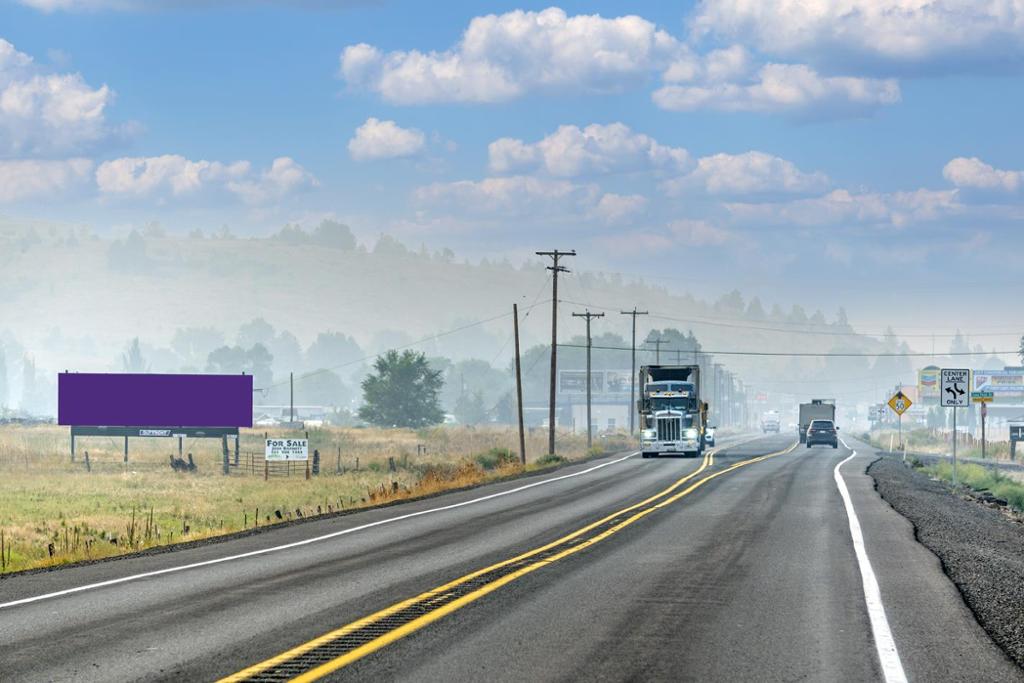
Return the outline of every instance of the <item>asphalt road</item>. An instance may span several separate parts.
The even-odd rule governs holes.
[[[389,508],[267,531],[257,536],[182,551],[0,580],[0,680],[211,680],[232,674],[411,597],[419,629],[395,616],[369,625],[380,648],[327,674],[327,679],[422,680],[884,680],[896,680],[881,663],[849,522],[832,470],[851,453],[845,448],[798,449],[730,470],[737,462],[786,449],[794,439],[787,435],[758,438],[731,448],[724,440],[711,466],[689,459],[607,458],[545,474]],[[1015,680],[1023,677],[976,623],[933,555],[914,540],[911,526],[879,498],[864,470],[873,458],[864,446],[841,470],[880,591],[881,607],[898,652],[895,659],[910,680]],[[635,507],[552,548],[457,587],[431,592],[443,584],[552,543],[637,503]],[[343,641],[340,635],[310,652],[319,655]],[[113,583],[41,599],[35,598],[104,582]]]

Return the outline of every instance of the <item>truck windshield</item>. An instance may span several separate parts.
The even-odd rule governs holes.
[[[680,410],[691,410],[693,403],[692,399],[680,397],[673,397],[669,398],[651,398],[652,410],[665,410],[669,409]]]

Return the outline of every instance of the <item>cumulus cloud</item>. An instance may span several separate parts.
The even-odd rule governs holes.
[[[508,177],[488,178],[477,181],[467,180],[432,184],[418,188],[414,192],[414,200],[420,205],[451,210],[461,213],[510,216],[544,213],[584,213],[596,206],[600,196],[599,190],[593,185],[582,185],[566,180],[543,179],[531,176],[512,176]]]
[[[1014,192],[1019,188],[1024,180],[1024,172],[1003,170],[997,169],[975,157],[970,158],[958,157],[947,163],[943,169],[943,176],[954,185],[961,188],[968,188]]]
[[[751,151],[735,155],[721,153],[699,159],[694,170],[689,174],[663,183],[662,190],[671,195],[678,195],[689,189],[699,189],[715,195],[738,195],[768,193],[810,193],[823,191],[830,184],[827,176],[820,172],[803,172],[790,161],[758,151]]]
[[[390,120],[383,121],[370,116],[366,122],[357,128],[354,136],[348,142],[349,155],[355,160],[359,161],[389,159],[413,156],[422,151],[425,144],[425,136],[420,130],[403,128]]]
[[[658,229],[642,229],[602,236],[595,240],[596,244],[608,252],[617,255],[649,255],[678,249],[683,246],[688,249],[744,246],[747,242],[734,232],[705,220],[693,219],[679,219],[670,222]]]
[[[900,101],[901,95],[899,85],[895,80],[841,76],[823,76],[809,66],[801,64],[772,64],[763,65],[750,77],[740,81],[720,81],[709,78],[690,83],[680,80],[685,76],[678,64],[665,73],[673,82],[658,89],[652,95],[653,102],[660,108],[672,111],[691,111],[705,109],[728,111],[774,112],[816,112],[826,115],[843,115],[868,113],[881,106],[894,104]],[[699,69],[694,76],[702,75]]]
[[[737,239],[735,234],[730,231],[703,220],[681,219],[670,222],[667,227],[669,233],[679,242],[695,246],[722,246]]]
[[[115,96],[106,85],[96,88],[89,86],[79,74],[48,74],[35,66],[31,57],[16,50],[10,42],[0,39],[0,149],[16,155],[57,153],[80,149],[95,143],[112,134],[105,118],[105,111]]]
[[[402,104],[441,102],[497,102],[513,99],[531,91],[613,92],[636,86],[653,72],[669,64],[681,48],[677,40],[640,16],[605,18],[598,15],[569,15],[557,7],[538,12],[518,10],[473,18],[457,46],[441,52],[397,51],[385,53],[365,43],[346,47],[341,55],[340,73],[350,86],[379,93],[386,101]]]
[[[253,174],[250,161],[238,161],[228,164],[203,160],[193,161],[179,155],[164,155],[156,157],[125,157],[104,162],[96,169],[96,182],[101,193],[113,196],[133,196],[137,197],[170,195],[176,197],[192,195],[208,189],[222,188],[238,195],[248,202],[257,203],[281,197],[293,190],[316,184],[315,178],[289,157],[276,158],[270,168],[258,175]]]
[[[909,67],[939,67],[960,69],[972,64],[1020,60],[1024,55],[1024,4],[1017,0],[804,0],[797,2],[790,0],[702,0],[691,20],[691,26],[698,35],[710,34],[721,39],[737,39],[755,46],[764,53],[835,64],[850,64],[858,60],[864,66],[880,67],[894,72]]]
[[[491,143],[488,148],[489,164],[492,173],[520,172],[541,169],[552,176],[569,177],[591,174],[663,169],[675,171],[683,170],[689,164],[689,155],[685,149],[664,146],[645,134],[635,132],[621,122],[606,125],[592,124],[582,129],[574,125],[564,125],[538,142],[528,143],[518,139],[503,138]]]
[[[625,195],[610,193],[603,194],[592,211],[592,214],[607,224],[619,224],[628,222],[640,214],[646,209],[648,202],[647,198],[639,194]]]
[[[93,166],[92,160],[78,158],[60,161],[22,160],[0,161],[0,203],[10,203],[33,198],[52,199],[70,189],[88,182]]]
[[[880,193],[854,193],[844,189],[838,189],[819,197],[772,203],[732,203],[725,205],[735,218],[745,221],[756,221],[772,224],[787,224],[811,227],[841,224],[855,225],[905,227],[916,223],[929,221],[961,212],[963,208],[956,190],[941,191],[925,189],[906,192]]]

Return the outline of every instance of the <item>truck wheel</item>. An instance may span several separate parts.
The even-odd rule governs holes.
[[[642,458],[647,459],[651,457],[651,454],[647,452],[642,452]]]
[[[832,449],[836,449],[838,448],[838,444],[836,443],[834,443],[832,447],[834,448]]]

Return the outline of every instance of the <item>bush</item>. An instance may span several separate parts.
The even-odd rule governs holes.
[[[568,461],[567,459],[556,454],[547,454],[536,460],[536,465],[543,467],[557,465]]]
[[[513,453],[508,449],[499,448],[495,447],[484,453],[479,454],[474,457],[475,462],[484,470],[492,470],[504,467],[508,467],[517,465],[519,461],[518,455]]]

